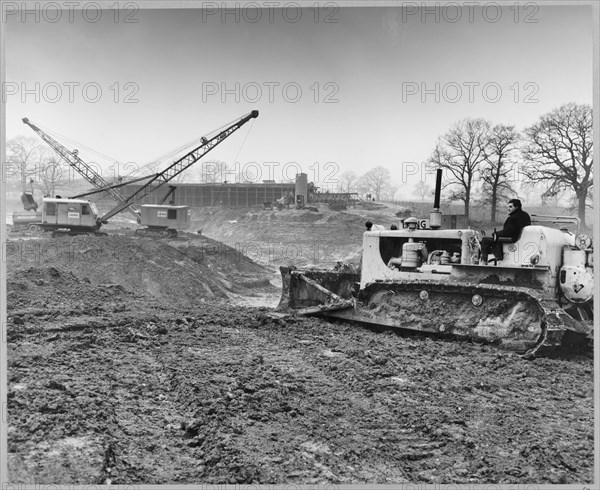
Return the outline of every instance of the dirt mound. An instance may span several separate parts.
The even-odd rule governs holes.
[[[383,204],[369,201],[364,201],[356,204],[357,208],[371,211],[376,210],[383,210],[387,208],[388,206]]]
[[[342,227],[350,225],[356,227],[360,226],[364,227],[364,223],[367,221],[363,217],[354,213],[344,212],[340,212],[329,214],[323,217],[317,221],[319,224],[323,224],[328,226],[335,225],[337,229],[337,227]]]
[[[286,222],[313,223],[319,222],[323,217],[323,213],[309,210],[292,210],[290,211],[283,211],[279,213],[279,218],[285,220]]]
[[[123,235],[63,237],[59,239],[21,240],[11,241],[7,249],[7,257],[10,271],[9,280],[13,291],[26,287],[32,290],[31,296],[54,297],[58,294],[65,294],[76,300],[86,288],[107,284],[120,286],[129,293],[153,297],[154,301],[186,305],[205,300],[226,299],[232,294],[245,293],[247,289],[255,289],[260,285],[271,287],[269,281],[273,271],[264,268],[243,255],[240,251],[205,237],[199,236],[167,241],[153,238],[140,238],[130,234]],[[32,274],[56,274],[55,278],[49,276],[41,286],[27,278]],[[55,287],[51,293],[43,285]],[[43,268],[33,271],[32,265]]]
[[[265,211],[258,210],[245,212],[237,216],[233,219],[224,219],[232,212],[228,211],[221,213],[204,215],[220,221],[232,224],[238,222],[262,222],[283,221],[287,223],[291,222],[308,223],[313,223],[317,222],[323,218],[323,213],[304,210],[289,210],[285,209],[280,211],[263,210]],[[198,221],[202,222],[201,217]]]
[[[108,302],[112,300],[124,301],[133,294],[118,284],[103,284],[91,285],[88,279],[80,279],[73,272],[51,266],[30,267],[8,274],[7,281],[7,309],[12,310],[23,307],[33,307],[50,308],[74,302],[74,306],[83,307],[88,304],[96,305],[99,300]]]

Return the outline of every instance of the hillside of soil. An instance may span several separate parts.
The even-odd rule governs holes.
[[[395,214],[404,208],[374,203],[363,203],[354,208],[350,207],[342,211],[333,211],[323,204],[315,208],[298,210],[293,209],[267,210],[260,208],[253,208],[246,210],[232,209],[204,208],[193,211],[191,229],[201,230],[202,234],[242,251],[250,258],[262,264],[312,266],[329,268],[339,261],[359,264],[363,233],[366,220],[389,227],[393,224],[398,224],[400,218]]]
[[[63,238],[27,237],[11,240],[7,243],[6,254],[10,270],[26,274],[33,274],[41,268],[57,267],[82,284],[73,287],[71,292],[75,297],[87,284],[119,286],[138,295],[148,294],[155,301],[162,300],[173,306],[186,305],[217,299],[226,300],[240,295],[245,297],[252,296],[255,289],[278,289],[269,282],[275,271],[258,264],[244,255],[238,250],[204,236],[184,233],[174,240],[139,237],[130,231],[123,231],[105,236],[91,236],[83,235]],[[18,299],[22,302],[40,303],[55,296],[57,292],[45,289]],[[12,306],[11,299],[17,291],[24,292],[19,284],[13,284],[8,290],[8,307]],[[45,283],[46,288],[54,283],[50,281]]]
[[[494,348],[311,318],[273,316],[270,309],[280,292],[276,267],[294,262],[328,266],[340,261],[357,261],[366,218],[390,226],[396,210],[376,207],[335,213],[330,211],[203,210],[194,214],[193,229],[172,240],[139,238],[129,229],[112,229],[107,236],[51,238],[41,235],[13,235],[7,243],[8,463],[11,483],[48,484],[369,484],[373,483],[540,484],[592,484],[594,463],[593,362],[589,357],[561,352],[530,360]]]

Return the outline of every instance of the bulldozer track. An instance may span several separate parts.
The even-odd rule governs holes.
[[[556,302],[543,297],[540,292],[522,287],[481,284],[443,283],[424,280],[418,281],[378,281],[367,285],[359,294],[359,308],[366,309],[373,308],[385,302],[395,295],[405,293],[422,295],[424,305],[429,299],[429,295],[460,295],[473,298],[478,294],[484,303],[492,298],[507,300],[507,304],[513,304],[519,301],[524,302],[531,308],[531,312],[535,314],[530,321],[538,323],[539,333],[536,338],[523,343],[528,347],[522,355],[526,357],[532,357],[544,346],[555,346],[560,345],[564,333],[569,330],[583,335],[591,335],[592,325],[586,330],[566,313]],[[444,331],[433,328],[434,333],[444,334]],[[412,329],[399,324],[399,328]],[[442,324],[445,318],[440,318]]]

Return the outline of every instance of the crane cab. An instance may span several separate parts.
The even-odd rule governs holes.
[[[189,206],[163,205],[156,205],[146,204],[141,206],[141,214],[140,223],[147,228],[135,230],[137,235],[149,235],[166,233],[169,236],[177,236],[177,231],[189,228],[190,212]]]
[[[44,198],[42,208],[42,221],[40,225],[44,231],[54,231],[60,229],[67,229],[76,232],[88,232],[96,230],[97,226],[98,211],[94,203],[90,201],[80,199],[58,198]]]
[[[159,205],[141,205],[141,224],[145,226],[152,227],[179,229],[186,229],[189,225],[189,217],[190,213],[189,206]]]

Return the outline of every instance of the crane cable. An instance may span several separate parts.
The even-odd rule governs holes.
[[[250,124],[243,141],[242,142],[234,159],[233,160],[234,166],[237,161],[239,155],[244,146],[249,135],[252,130],[255,120],[253,119]]]
[[[235,118],[216,129],[211,131],[202,137],[194,139],[188,142],[158,158],[138,168],[138,171],[151,166],[157,163],[160,163],[189,148],[199,146],[204,136],[209,139],[231,125],[241,118]],[[105,154],[62,134],[36,123],[37,126],[52,137],[56,136],[61,139],[72,144],[79,149],[82,148],[96,155],[101,156],[112,163],[117,163],[120,167],[125,165],[117,159]],[[250,128],[242,145],[243,145],[255,121],[252,121]],[[238,154],[241,150],[241,146]]]
[[[198,146],[201,141],[201,138],[194,138],[194,139],[182,145],[147,163],[140,167],[140,170],[144,168],[151,167],[161,163],[168,159],[172,159],[172,157],[179,153],[181,153],[185,150],[193,145]]]
[[[36,127],[37,126],[52,137],[56,136],[59,138],[68,142],[78,148],[76,149],[82,148],[88,151],[97,155],[101,156],[107,160],[118,163],[120,164],[119,160],[94,149],[75,140],[50,129],[46,127],[36,123]]]
[[[172,164],[173,157],[179,153],[188,153],[193,148],[197,148],[202,142],[203,138],[210,139],[220,133],[225,129],[233,125],[237,121],[242,118],[236,118],[205,134],[199,138],[195,138],[187,143],[186,143],[162,156],[144,165],[140,169],[153,166],[169,159]],[[249,130],[242,144],[243,145],[254,123],[252,119]],[[241,150],[241,146],[238,151],[238,155]]]

